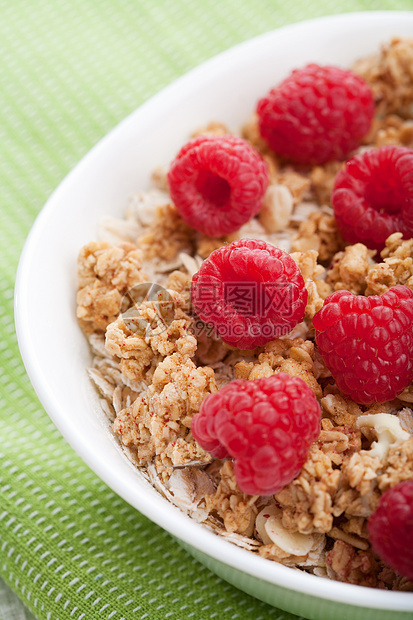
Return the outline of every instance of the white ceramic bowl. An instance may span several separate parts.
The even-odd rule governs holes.
[[[78,250],[86,243],[96,238],[97,223],[103,215],[122,215],[129,194],[148,187],[151,170],[159,164],[167,165],[193,129],[211,120],[220,120],[236,131],[250,114],[258,98],[293,69],[311,61],[348,67],[358,58],[371,53],[394,35],[411,36],[413,32],[413,12],[370,12],[322,18],[286,27],[246,42],[212,59],[175,82],[134,112],[97,145],[66,178],[50,198],[36,221],[26,243],[20,262],[16,287],[15,311],[19,345],[28,374],[45,409],[64,436],[87,464],[116,492],[133,506],[173,535],[197,558],[212,570],[241,589],[277,607],[313,619],[389,620],[413,618],[413,594],[375,590],[326,580],[262,559],[223,540],[194,522],[169,503],[141,479],[112,436],[85,372],[90,357],[87,344],[75,320],[76,260]]]

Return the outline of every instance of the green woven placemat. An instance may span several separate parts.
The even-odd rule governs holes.
[[[309,0],[101,0],[0,0],[0,258],[0,382],[1,398],[0,435],[0,575],[39,620],[92,619],[184,619],[292,619],[290,615],[270,607],[229,586],[191,558],[164,532],[115,495],[83,464],[54,427],[37,400],[23,368],[15,337],[12,311],[14,278],[21,248],[34,219],[53,189],[76,163],[109,130],[151,95],[195,65],[236,43],[273,28],[311,17],[354,10],[413,8],[412,0]],[[26,618],[26,613],[17,604],[13,612],[12,595],[2,587],[0,599],[0,620]]]

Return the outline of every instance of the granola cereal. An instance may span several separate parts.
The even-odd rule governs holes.
[[[344,251],[338,253],[334,256],[327,275],[327,280],[335,290],[348,290],[356,294],[364,294],[366,289],[366,278],[369,271],[369,267],[373,262],[371,259],[375,252],[369,250],[363,243],[357,243],[356,244],[347,246]]]
[[[403,118],[413,118],[413,94],[412,90],[413,74],[413,39],[403,39],[395,37],[389,44],[383,45],[379,53],[371,57],[359,60],[352,69],[364,78],[369,84],[372,89],[376,99],[378,116],[386,116],[390,114],[395,114]]]
[[[166,172],[159,167],[153,174],[154,189],[131,196],[123,221],[105,217],[100,226],[100,241],[88,243],[78,254],[77,318],[90,344],[93,360],[88,370],[114,434],[128,457],[169,501],[220,536],[264,558],[323,577],[363,586],[413,591],[413,584],[383,563],[370,546],[367,523],[384,492],[413,477],[413,382],[394,400],[380,404],[361,405],[340,393],[315,344],[312,319],[332,292],[345,289],[361,296],[379,295],[400,284],[413,288],[413,239],[405,239],[399,231],[389,236],[379,256],[361,243],[347,244],[338,232],[330,200],[334,179],[344,162],[332,161],[322,165],[294,167],[271,152],[259,133],[257,115],[252,115],[242,129],[242,135],[262,155],[269,167],[269,184],[260,213],[239,230],[220,238],[208,237],[188,227],[170,200]],[[214,459],[194,440],[190,424],[205,398],[235,379],[251,381],[279,373],[300,377],[314,393],[322,408],[321,429],[298,476],[273,496],[247,495],[238,487],[232,459]],[[191,279],[214,250],[241,238],[260,238],[289,252],[301,271],[308,294],[304,320],[289,333],[253,350],[243,351],[228,345],[195,315],[191,303]],[[375,55],[356,62],[354,71],[365,78],[375,96],[376,116],[361,149],[391,144],[413,148],[413,39],[395,38]],[[195,131],[193,135],[226,135],[230,130],[217,121]]]
[[[336,252],[337,252],[345,245],[338,231],[334,217],[329,213],[320,210],[315,212],[310,213],[307,220],[305,220],[300,224],[298,232],[294,236],[292,242],[292,251],[297,252],[304,252],[309,250],[313,250],[317,252],[319,261],[324,264],[330,262]]]

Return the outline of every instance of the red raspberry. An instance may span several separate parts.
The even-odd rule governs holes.
[[[345,290],[337,291],[325,299],[323,307],[313,318],[313,325],[316,330],[316,344],[339,389],[356,402],[362,404],[392,400],[408,386],[413,378],[413,291],[406,286],[394,286],[380,296],[357,296]]]
[[[232,457],[234,461],[234,469],[237,482],[242,492],[253,495],[268,495],[276,493],[297,476],[307,458],[309,447],[319,434],[321,413],[320,407],[313,392],[300,378],[291,376],[285,373],[280,373],[269,377],[252,381],[239,380],[233,381],[216,393],[208,396],[201,405],[200,412],[193,417],[191,429],[194,437],[202,447],[218,458]]]
[[[211,325],[224,341],[241,349],[252,349],[289,332],[298,323],[303,319],[308,294],[300,271],[296,263],[287,253],[265,242],[252,239],[243,239],[217,249],[203,263],[198,273],[193,276],[191,294],[194,307],[199,317]]]
[[[189,141],[180,151],[171,165],[168,175],[170,194],[175,205],[184,220],[193,228],[211,237],[217,237],[234,232],[259,212],[268,183],[268,167],[257,151],[241,138],[229,135],[219,136],[203,135]]]
[[[348,153],[357,147],[370,128],[374,113],[374,103],[371,90],[363,80],[351,72],[335,67],[311,64],[303,68],[293,71],[288,77],[258,102],[257,110],[261,135],[266,139],[271,149],[280,155],[302,164],[321,164],[334,159],[344,159]]]
[[[369,520],[368,525],[369,538],[374,551],[379,557],[396,571],[413,581],[413,480],[402,482],[385,492],[380,499],[378,507]]]
[[[349,160],[345,168],[338,173],[332,195],[332,202],[338,227],[344,238],[351,243],[362,242],[369,248],[381,250],[384,246],[386,238],[394,232],[402,232],[407,239],[413,236],[413,150],[403,147],[385,146],[378,149],[371,149]]]

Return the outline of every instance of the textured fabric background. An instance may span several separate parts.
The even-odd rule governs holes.
[[[271,608],[227,585],[190,557],[166,534],[116,496],[81,462],[55,428],[37,400],[24,371],[15,338],[12,308],[14,279],[21,248],[35,218],[48,196],[80,158],[110,129],[154,93],[192,67],[236,43],[285,24],[317,16],[356,10],[413,9],[411,0],[167,0],[0,0],[0,295],[0,384],[1,398],[0,433],[0,577],[0,620],[130,619],[268,619],[287,620],[290,615]]]

